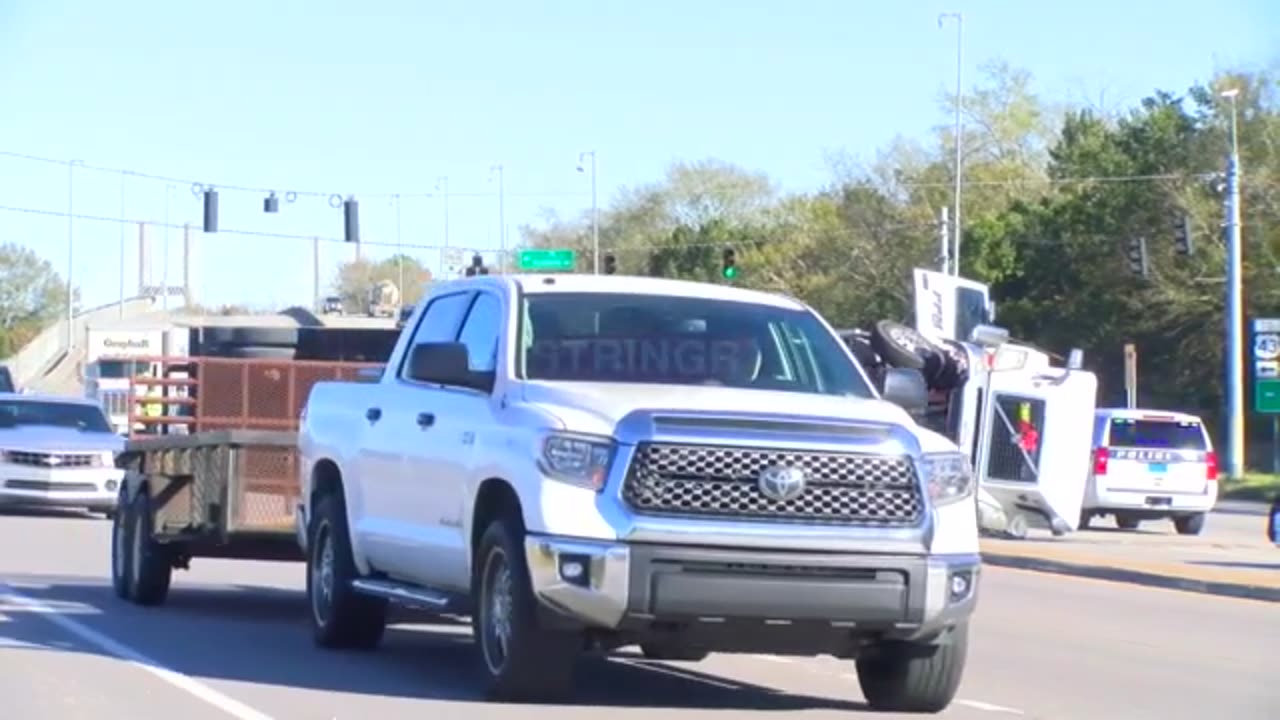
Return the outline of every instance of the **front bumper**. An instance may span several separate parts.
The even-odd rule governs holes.
[[[981,562],[977,555],[937,555],[931,556],[743,550],[674,545],[611,543],[530,534],[524,543],[534,593],[546,606],[588,626],[605,629],[673,624],[687,625],[741,623],[783,626],[793,623],[825,626],[827,633],[840,628],[910,639],[932,635],[968,617],[975,607]]]
[[[124,469],[105,467],[53,469],[5,463],[0,465],[0,505],[81,508],[97,511],[109,511],[117,509],[120,485],[123,481]]]

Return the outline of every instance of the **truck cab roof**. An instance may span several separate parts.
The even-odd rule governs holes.
[[[432,288],[432,295],[468,287],[515,288],[526,294],[561,293],[593,293],[630,294],[726,300],[798,310],[807,308],[800,301],[785,295],[703,282],[634,276],[556,273],[552,274],[519,274],[476,276],[439,283]]]

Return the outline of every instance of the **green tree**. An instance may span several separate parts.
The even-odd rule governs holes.
[[[396,284],[400,291],[402,304],[416,304],[422,297],[427,285],[432,279],[432,273],[417,259],[407,255],[395,255],[374,263],[365,259],[347,262],[339,266],[332,288],[342,299],[347,308],[364,308],[368,301],[368,294],[375,285],[383,281],[390,281]]]
[[[13,243],[0,244],[0,357],[7,357],[20,349],[36,335],[59,319],[66,310],[66,283],[54,269],[50,262],[41,258],[27,247]]]

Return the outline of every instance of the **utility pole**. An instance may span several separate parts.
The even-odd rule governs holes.
[[[74,348],[74,292],[73,279],[74,257],[74,168],[78,165],[84,165],[82,160],[73,160],[68,163],[67,206],[67,236],[68,250],[66,288],[66,322],[65,345],[68,350]]]
[[[940,208],[939,232],[940,252],[939,256],[940,270],[943,274],[950,274],[949,227],[949,220],[948,209],[945,205]]]
[[[320,241],[318,237],[313,237],[313,306],[314,312],[319,312],[323,309],[321,300],[320,279]]]
[[[506,237],[505,216],[504,203],[505,205],[504,182],[504,169],[503,165],[499,164],[492,167],[491,171],[497,173],[498,183],[499,213],[499,242],[500,248],[498,262],[498,270],[499,274],[505,274],[506,252]]]
[[[1226,308],[1228,413],[1229,417],[1229,436],[1228,477],[1241,478],[1244,474],[1245,437],[1243,357],[1244,351],[1243,326],[1242,248],[1240,213],[1240,170],[1238,136],[1238,89],[1231,89],[1220,94],[1231,101],[1230,150],[1227,161],[1226,235],[1227,255],[1227,289]]]
[[[145,222],[138,222],[138,296],[146,296],[146,288],[149,278],[149,250],[145,230],[146,226]]]
[[[124,318],[126,260],[126,230],[125,223],[126,201],[126,174],[120,173],[120,216],[119,239],[119,283],[118,316],[120,320]]]
[[[400,194],[394,195],[395,209],[397,259],[398,281],[397,287],[402,295],[406,293],[404,281],[404,255],[402,246],[401,223],[401,205]]]
[[[599,220],[597,197],[597,155],[595,150],[580,152],[577,167],[578,172],[584,172],[583,159],[589,155],[591,159],[590,168],[592,207],[592,242],[593,274],[600,274]]]
[[[191,288],[192,280],[191,269],[191,245],[190,222],[184,222],[183,227],[183,254],[182,263],[184,308],[190,309],[193,304],[193,296]]]
[[[959,12],[939,14],[938,21],[939,28],[943,27],[945,19],[954,19],[956,23],[956,75],[954,132],[955,138],[955,173],[953,222],[954,232],[954,262],[952,266],[956,276],[960,276],[962,231],[961,214],[961,201],[963,148],[962,103],[963,56],[962,32],[963,28],[963,15]]]

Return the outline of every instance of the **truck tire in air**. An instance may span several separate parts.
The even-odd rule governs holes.
[[[201,342],[207,345],[232,345],[285,347],[294,346],[298,343],[299,333],[298,328],[280,327],[206,327],[201,330]]]
[[[872,346],[879,355],[893,367],[925,371],[926,378],[929,374],[927,366],[931,367],[935,373],[940,360],[941,351],[918,331],[904,324],[888,320],[883,320],[875,324],[870,340]]]
[[[472,623],[482,670],[487,677],[488,695],[497,701],[554,701],[567,697],[573,690],[574,668],[582,640],[576,633],[550,630],[539,626],[538,603],[534,596],[523,548],[523,531],[515,520],[497,519],[487,527],[477,548],[473,589],[474,607]]]
[[[317,645],[328,648],[372,649],[379,645],[385,632],[389,605],[385,599],[359,594],[352,587],[352,583],[358,576],[350,543],[345,504],[340,496],[328,493],[315,506],[308,540],[306,566],[306,591],[314,640]]]
[[[964,621],[942,636],[937,644],[889,643],[864,650],[865,654],[856,661],[858,680],[864,696],[873,710],[912,713],[936,713],[945,709],[954,699],[961,681],[967,654],[968,622]]]

